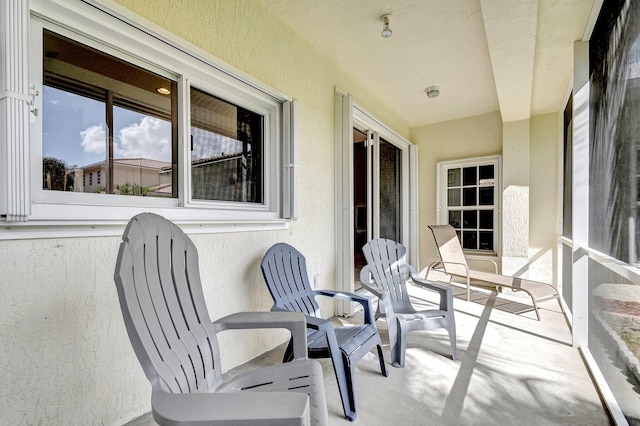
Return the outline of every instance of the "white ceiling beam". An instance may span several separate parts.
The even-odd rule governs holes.
[[[536,43],[538,8],[538,0],[481,0],[481,6],[487,40],[494,76],[498,100],[503,122],[515,121],[530,118],[533,87],[534,66]]]

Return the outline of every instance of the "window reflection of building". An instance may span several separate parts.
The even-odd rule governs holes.
[[[114,187],[128,184],[137,185],[149,191],[146,195],[165,196],[171,196],[171,173],[163,173],[163,169],[171,169],[171,164],[166,162],[142,158],[129,158],[125,159],[113,159],[113,177]],[[75,190],[79,191],[92,193],[97,192],[104,192],[104,187],[100,185],[100,177],[103,171],[106,173],[106,161],[100,162],[88,165],[80,169],[84,176],[89,175],[89,185],[85,185],[84,189]],[[94,183],[92,177],[95,172],[97,177]],[[164,190],[169,189],[168,193]]]

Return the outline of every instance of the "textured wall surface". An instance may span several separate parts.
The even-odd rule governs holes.
[[[418,161],[419,177],[420,268],[425,268],[438,257],[432,234],[426,226],[436,223],[436,162],[502,154],[502,120],[499,112],[495,112],[463,119],[444,122],[412,129],[412,142],[419,146],[419,157]]]
[[[130,417],[148,408],[150,387],[136,361],[124,327],[112,277],[118,243],[117,238],[98,239],[67,239],[0,242],[0,263],[2,271],[0,322],[0,363],[3,384],[0,388],[0,408],[4,424],[111,424],[122,418]]]
[[[119,241],[117,237],[0,241],[0,367],[2,383],[0,387],[0,423],[62,425],[121,424],[150,410],[150,387],[136,359],[126,334],[112,277]],[[201,273],[210,313],[214,319],[233,312],[249,310],[269,310],[272,301],[262,280],[259,264],[262,255],[274,243],[284,241],[292,243],[304,253],[312,276],[318,275],[321,288],[333,288],[335,242],[334,135],[334,87],[353,94],[358,103],[401,134],[408,135],[409,131],[405,123],[387,109],[382,100],[366,92],[265,9],[260,1],[156,0],[121,0],[122,4],[140,15],[206,50],[257,80],[299,101],[300,157],[299,219],[285,231],[194,235],[193,239],[199,250]],[[280,332],[233,332],[225,332],[221,338],[223,368],[227,370],[284,341],[285,335]],[[333,313],[332,303],[321,305],[325,317]]]
[[[528,256],[529,230],[529,155],[530,133],[530,119],[508,122],[503,124],[503,158],[502,231],[502,252],[503,260],[502,269],[503,273],[511,275],[520,270],[522,266],[526,264]]]

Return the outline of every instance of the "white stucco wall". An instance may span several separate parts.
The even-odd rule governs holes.
[[[150,387],[139,366],[126,334],[112,277],[119,243],[118,237],[0,241],[0,381],[1,424],[45,424],[50,425],[121,424],[150,410]],[[353,94],[357,102],[400,134],[408,138],[409,130],[405,123],[385,106],[384,101],[366,92],[276,18],[257,0],[213,2],[205,0],[121,0],[124,6],[201,47],[265,84],[299,100],[300,160],[299,219],[284,231],[195,235],[193,239],[199,250],[201,273],[212,319],[243,310],[268,310],[272,304],[259,270],[259,260],[273,243],[284,241],[292,243],[306,255],[311,275],[319,275],[322,288],[333,288],[335,243],[334,124],[334,87]],[[222,340],[223,367],[229,369],[284,341],[281,333],[253,333],[229,332]],[[333,314],[332,304],[324,304],[324,316]]]

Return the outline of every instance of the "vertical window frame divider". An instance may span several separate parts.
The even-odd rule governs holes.
[[[189,78],[183,74],[178,77],[178,165],[184,172],[178,174],[177,183],[178,181],[178,206],[183,207],[188,206],[191,202],[191,168],[190,161],[191,141],[190,118],[190,89],[191,83]]]

